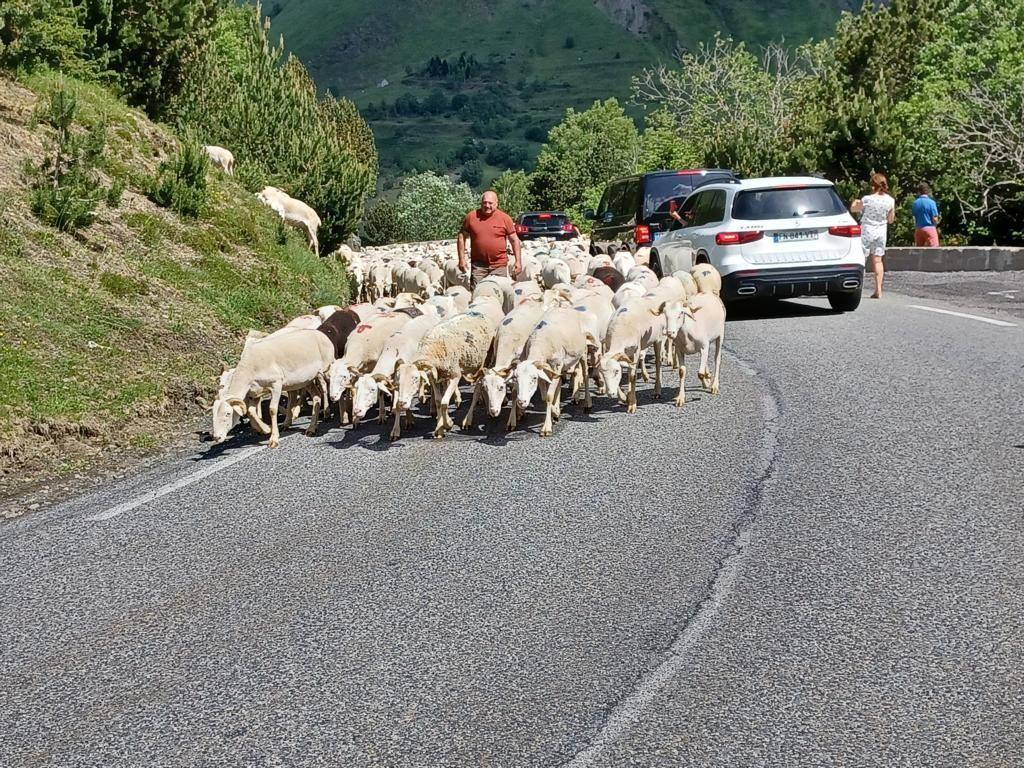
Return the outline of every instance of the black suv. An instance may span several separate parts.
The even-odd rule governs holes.
[[[555,211],[532,211],[520,214],[515,221],[515,230],[520,240],[524,240],[545,237],[560,240],[567,240],[580,235],[578,230],[572,223],[567,213]]]
[[[624,247],[634,254],[639,247],[652,245],[664,231],[668,231],[674,223],[669,214],[697,187],[710,182],[738,180],[733,171],[722,169],[671,170],[645,173],[617,179],[610,182],[605,189],[596,212],[588,209],[584,217],[594,221],[590,251],[593,256],[602,253],[611,254]]]

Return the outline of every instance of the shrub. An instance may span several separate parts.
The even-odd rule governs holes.
[[[41,221],[62,231],[73,231],[91,224],[95,218],[95,211],[106,193],[101,187],[96,167],[102,159],[106,136],[106,124],[96,122],[86,133],[76,132],[73,128],[78,109],[76,95],[59,85],[37,113],[36,117],[56,130],[55,140],[48,146],[46,159],[37,166],[30,163],[25,166],[25,171],[30,180],[30,208]]]
[[[385,245],[397,242],[401,242],[404,238],[396,204],[386,200],[382,200],[367,211],[363,227],[363,242],[368,245]]]
[[[156,176],[151,182],[148,192],[149,198],[159,206],[170,208],[183,215],[195,217],[199,215],[207,200],[208,192],[206,176],[209,165],[209,158],[205,151],[197,142],[187,139],[182,142],[180,149],[169,159],[160,165]]]
[[[0,9],[0,67],[32,69],[42,66],[48,66],[70,75],[85,76],[92,68],[81,58],[85,47],[85,31],[79,24],[76,8],[72,0],[5,0]]]
[[[452,238],[458,233],[465,214],[476,206],[476,196],[465,183],[455,184],[447,177],[429,171],[405,178],[398,199],[398,219],[401,225],[403,239],[409,241],[422,241]]]

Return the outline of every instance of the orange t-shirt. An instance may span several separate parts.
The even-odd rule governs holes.
[[[471,262],[480,265],[486,265],[492,268],[499,268],[507,265],[506,238],[515,234],[514,222],[505,212],[497,210],[485,219],[481,217],[478,209],[467,214],[462,224],[462,232],[471,238]]]

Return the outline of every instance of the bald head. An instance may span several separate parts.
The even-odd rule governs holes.
[[[480,199],[480,214],[486,217],[494,213],[498,208],[498,198],[496,193],[492,190],[487,190],[482,195]]]

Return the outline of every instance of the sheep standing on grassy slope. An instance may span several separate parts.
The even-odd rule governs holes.
[[[305,203],[290,196],[282,190],[271,186],[267,186],[255,195],[281,216],[285,223],[301,231],[306,235],[310,247],[317,256],[319,256],[318,230],[321,225],[321,220],[317,213]]]
[[[225,148],[213,145],[204,145],[204,149],[210,160],[211,164],[225,172],[228,176],[233,176],[235,160],[233,154]]]

